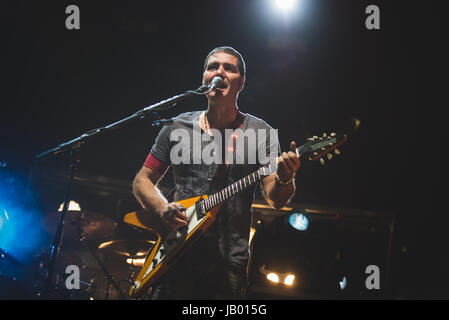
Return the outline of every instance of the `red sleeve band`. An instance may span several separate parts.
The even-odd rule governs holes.
[[[144,163],[145,166],[156,172],[157,172],[162,175],[165,174],[166,170],[168,169],[169,165],[165,164],[155,157],[150,153],[147,157],[145,162]]]

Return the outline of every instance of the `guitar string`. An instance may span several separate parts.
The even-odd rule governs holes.
[[[260,175],[259,171],[262,169],[265,170],[265,168],[270,167],[270,163],[261,167],[256,171],[249,175],[237,181],[225,188],[219,191],[208,197],[205,201],[205,210],[208,211],[213,207],[220,203],[225,201],[236,194],[244,190],[254,184],[260,180]],[[301,157],[301,153],[307,148],[314,144],[319,144],[317,143],[324,141],[322,140],[314,141],[316,140],[312,140],[296,148]],[[229,195],[226,194],[226,189],[229,189],[230,191]],[[254,175],[257,171],[258,175],[256,180]],[[245,179],[249,178],[248,179],[248,185],[246,185]],[[243,188],[241,185],[242,181],[243,181],[245,185]],[[253,183],[250,178],[253,174]],[[239,191],[238,184],[240,184],[240,189]]]

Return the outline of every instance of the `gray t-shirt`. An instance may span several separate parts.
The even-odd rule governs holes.
[[[269,162],[269,150],[277,156],[280,150],[276,132],[264,121],[252,115],[245,114],[241,126],[241,134],[236,138],[223,139],[218,139],[207,134],[200,128],[198,120],[203,111],[195,111],[181,114],[175,118],[175,122],[162,128],[151,150],[152,155],[165,164],[172,166],[175,186],[174,201],[186,199],[207,194],[212,194],[250,174]],[[222,258],[229,267],[246,267],[249,254],[248,240],[250,227],[252,222],[252,211],[251,206],[254,199],[257,184],[236,195],[223,204],[215,222],[204,235],[207,241],[218,241],[218,247]],[[232,163],[225,165],[224,155],[232,156]],[[211,156],[219,152],[215,162],[210,163]],[[210,148],[212,140],[217,142],[217,148]],[[252,141],[250,136],[255,133],[257,139]]]

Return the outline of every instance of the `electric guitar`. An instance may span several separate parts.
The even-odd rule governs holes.
[[[148,219],[149,214],[142,210],[125,214],[124,222],[136,227],[157,233],[157,241],[147,255],[144,264],[129,291],[130,296],[135,297],[140,296],[164,274],[192,244],[205,231],[213,224],[222,204],[236,194],[259,182],[262,178],[277,171],[268,164],[261,167],[256,171],[212,195],[204,195],[176,202],[186,208],[185,214],[188,218],[188,225],[174,231],[164,234],[154,226],[150,226],[142,222]],[[330,161],[332,157],[331,150],[339,156],[340,152],[337,147],[347,141],[347,136],[333,133],[329,135],[325,134],[321,137],[314,136],[306,143],[295,150],[298,157],[305,157],[310,160],[319,160],[324,165],[324,154]]]

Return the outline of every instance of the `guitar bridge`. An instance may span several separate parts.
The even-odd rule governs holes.
[[[196,209],[197,219],[199,220],[203,218],[206,214],[205,206],[205,202],[203,200],[199,200],[196,204]]]

